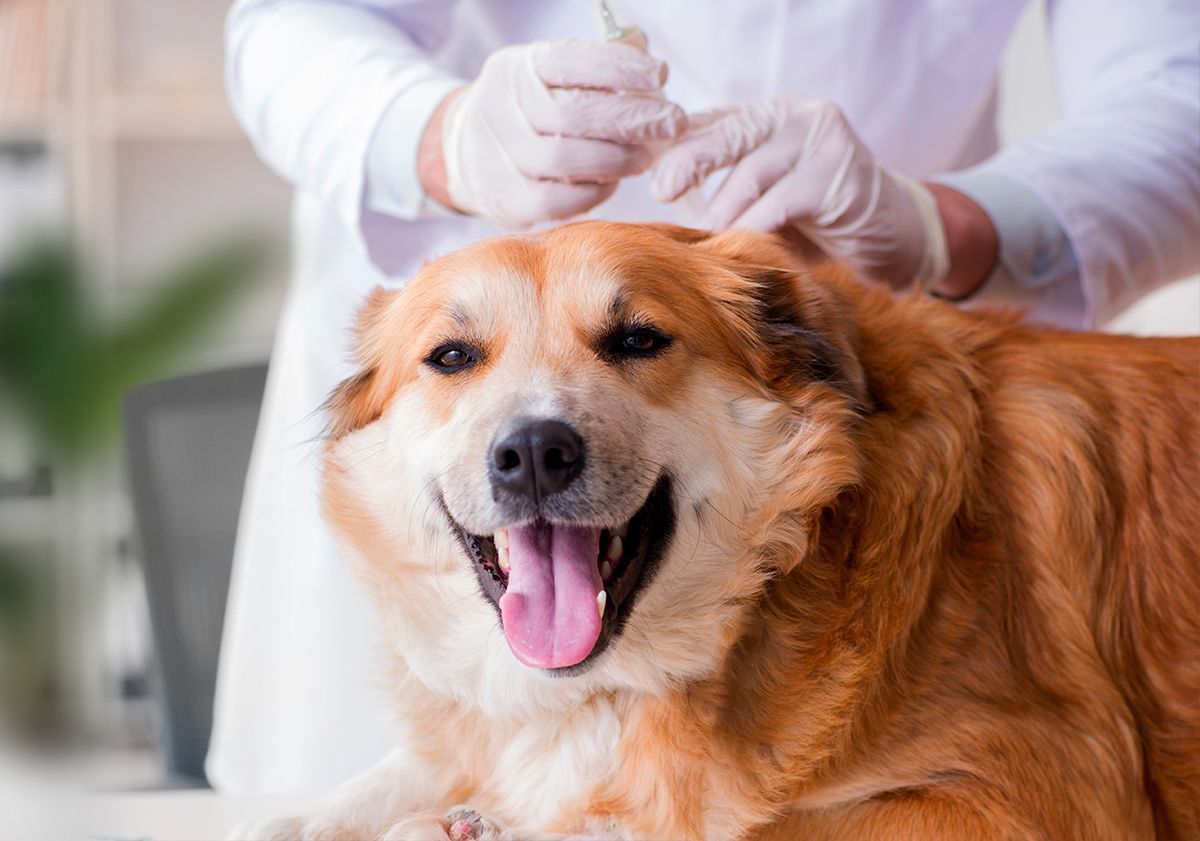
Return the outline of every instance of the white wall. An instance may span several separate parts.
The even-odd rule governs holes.
[[[1046,42],[1045,0],[1033,0],[1025,11],[1005,56],[1001,84],[1000,132],[1003,142],[1010,143],[1036,132],[1057,118],[1059,110]],[[1171,284],[1148,296],[1110,322],[1106,329],[1116,332],[1150,335],[1200,335],[1200,275]]]

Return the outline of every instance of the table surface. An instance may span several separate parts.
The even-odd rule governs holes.
[[[79,832],[73,836],[81,841],[217,841],[228,837],[234,828],[245,822],[255,822],[298,813],[313,802],[310,798],[280,797],[233,797],[220,795],[210,790],[183,790],[88,795],[80,802],[78,812],[70,822]]]

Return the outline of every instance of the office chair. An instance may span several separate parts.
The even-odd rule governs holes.
[[[168,773],[205,782],[203,766],[210,736],[218,655],[242,494],[266,378],[266,365],[198,374],[144,385],[127,392],[124,399],[124,432],[139,551],[143,569],[157,663],[155,690],[164,725],[162,746]]]

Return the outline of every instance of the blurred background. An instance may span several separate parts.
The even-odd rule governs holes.
[[[222,26],[228,0],[0,0],[0,748],[66,758],[93,786],[120,789],[203,783],[202,770],[221,613],[240,495],[274,323],[285,283],[289,190],[258,161],[225,105],[222,87]],[[1006,57],[1001,89],[1001,137],[1022,138],[1054,120],[1057,110],[1044,36],[1042,1],[1029,7]],[[1108,329],[1149,334],[1200,333],[1200,282],[1193,278],[1162,290],[1116,320]]]
[[[0,748],[63,758],[97,787],[132,788],[166,783],[172,774],[195,769],[162,700],[167,688],[151,617],[144,560],[190,529],[193,548],[221,551],[222,540],[231,544],[245,464],[220,465],[228,485],[212,512],[194,511],[188,521],[170,522],[204,458],[204,428],[188,439],[202,449],[189,455],[196,462],[167,465],[184,491],[168,487],[152,452],[125,454],[123,425],[136,425],[147,440],[186,433],[188,423],[168,416],[173,409],[228,435],[228,412],[236,411],[236,461],[247,457],[257,406],[253,375],[265,366],[286,275],[283,259],[290,190],[259,163],[225,104],[222,82],[222,27],[229,3],[218,0],[0,0]],[[129,413],[122,395],[137,384],[200,372],[247,372],[252,375],[240,405],[224,409],[203,379],[165,396],[151,391]],[[136,527],[130,462],[140,460],[144,501],[167,534],[142,536]],[[219,629],[220,614],[188,620],[191,639],[176,639],[170,660],[195,657],[180,646],[194,642],[207,648]],[[172,603],[170,586],[195,589],[194,581],[159,581],[157,603],[186,614],[187,591]],[[229,558],[211,564],[221,600]],[[195,661],[193,679],[202,687],[209,664]]]

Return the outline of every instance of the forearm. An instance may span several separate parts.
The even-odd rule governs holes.
[[[1200,270],[1200,113],[1200,108],[1147,99],[1066,119],[1029,144],[1022,144],[1003,153],[987,170],[1019,182],[1038,193],[1057,218],[1074,251],[1086,319],[1079,326],[1097,328],[1141,296],[1167,282]]]
[[[954,301],[966,299],[976,292],[995,267],[1000,252],[997,231],[986,210],[969,196],[943,184],[928,183],[924,185],[933,194],[944,227],[950,262],[948,274],[930,288],[938,295]]]
[[[1146,91],[1102,107],[1079,112],[972,169],[939,177],[939,201],[956,192],[972,201],[993,222],[997,249],[993,267],[971,295],[972,299],[1001,301],[1027,309],[1033,319],[1076,329],[1100,327],[1130,303],[1163,283],[1200,270],[1200,157],[1200,111],[1193,105]],[[983,226],[965,221],[957,234],[953,218],[970,219],[970,207],[963,205],[946,213],[948,240],[968,242]],[[937,291],[953,298],[961,288],[940,287]]]
[[[955,251],[973,253],[975,258],[961,257],[959,263],[972,269],[955,274],[965,285],[935,288],[935,293],[952,300],[1000,304],[1025,310],[1032,319],[1075,329],[1086,326],[1086,301],[1080,269],[1072,242],[1053,208],[1024,183],[1004,174],[991,171],[987,163],[976,169],[939,176],[930,188],[947,200],[947,226],[958,229],[952,236]]]
[[[1200,5],[1160,0],[1131,4],[1118,0],[1053,0],[1048,4],[1050,38],[1063,117],[1043,131],[1015,143],[973,169],[935,179],[974,198],[991,216],[998,232],[999,255],[996,269],[973,298],[1001,300],[1027,308],[1034,319],[1075,328],[1095,328],[1159,285],[1200,270],[1200,59],[1194,42],[1200,27]]]
[[[445,97],[437,107],[422,134],[418,150],[417,166],[420,182],[427,195],[449,209],[456,209],[448,191],[446,164],[443,155],[443,130],[445,118],[451,104],[462,92],[464,88],[458,88]]]
[[[383,118],[403,100],[408,118],[408,133],[386,139],[391,156],[388,198],[406,208],[419,206],[423,194],[416,173],[417,144],[424,121],[420,112],[428,114],[457,82],[435,65],[414,36],[401,27],[399,12],[387,16],[355,5],[325,0],[268,3],[244,0],[231,10],[227,26],[227,84],[233,109],[262,158],[286,180],[321,197],[351,222],[357,222],[367,190],[367,168]]]

